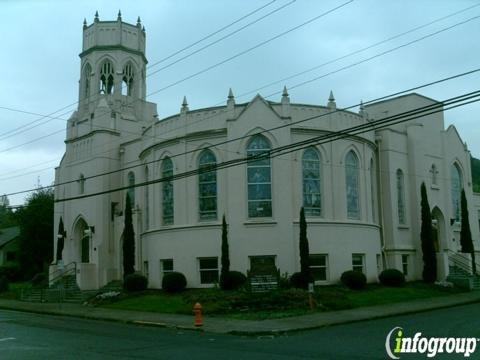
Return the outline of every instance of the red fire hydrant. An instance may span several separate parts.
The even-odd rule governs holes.
[[[203,321],[202,308],[201,304],[197,302],[194,306],[193,308],[194,318],[194,326],[199,327],[203,325]]]

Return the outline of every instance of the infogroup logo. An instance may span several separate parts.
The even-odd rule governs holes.
[[[465,338],[429,337],[431,338],[422,337],[422,333],[418,332],[412,337],[405,337],[403,329],[400,327],[394,327],[387,335],[385,344],[386,352],[391,359],[400,359],[401,354],[409,353],[426,354],[427,358],[432,358],[441,353],[464,355],[464,357],[468,357],[475,352],[478,343],[480,339],[474,338]]]

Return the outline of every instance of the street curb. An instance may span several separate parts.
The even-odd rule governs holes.
[[[256,331],[241,331],[235,330],[227,332],[228,335],[243,336],[252,336],[250,337],[268,335],[283,335],[323,328],[367,321],[381,319],[404,315],[408,315],[427,312],[442,309],[450,308],[458,306],[467,305],[480,302],[480,299],[473,299],[471,300],[467,300],[452,304],[441,305],[429,308],[413,310],[394,312],[387,314],[382,314],[374,315],[368,318],[342,320],[328,323],[298,328],[292,328]]]
[[[262,330],[257,331],[241,330],[235,330],[223,332],[208,329],[208,318],[206,319],[207,325],[207,329],[198,327],[190,326],[176,325],[171,323],[161,322],[155,322],[139,320],[125,320],[117,318],[99,316],[84,314],[71,314],[49,310],[43,310],[19,308],[2,304],[0,304],[0,309],[39,314],[42,315],[50,315],[84,319],[88,320],[105,321],[142,326],[172,329],[178,330],[191,331],[202,333],[208,332],[217,333],[222,333],[235,336],[246,336],[250,337],[261,336],[278,336],[334,326],[373,320],[392,317],[427,312],[436,310],[471,304],[480,302],[480,298],[475,299],[470,299],[448,304],[434,306],[427,308],[402,311],[395,311],[390,313],[373,315],[369,317],[354,319],[334,320],[317,325],[300,327],[294,327],[282,329]]]
[[[7,310],[44,315],[49,315],[89,320],[102,321],[112,322],[135,325],[138,326],[143,326],[174,329],[177,330],[193,331],[200,332],[206,332],[203,328],[190,327],[186,326],[172,324],[160,322],[153,322],[138,320],[126,320],[115,318],[108,317],[94,316],[86,314],[85,315],[79,314],[71,314],[60,312],[53,311],[49,310],[39,310],[31,309],[19,308],[12,306],[0,305],[0,309]]]

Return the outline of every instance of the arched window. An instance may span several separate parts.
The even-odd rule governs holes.
[[[263,135],[254,135],[247,144],[247,157],[252,158],[247,161],[248,206],[248,216],[252,218],[259,217],[272,217],[271,184],[271,170],[269,152],[271,148],[269,141]]]
[[[102,65],[100,69],[100,93],[107,94],[113,94],[114,88],[114,68],[111,62],[107,60]]]
[[[85,190],[85,178],[83,174],[80,174],[78,181],[79,187],[79,194],[84,194]]]
[[[149,229],[149,185],[145,185],[144,188],[144,215],[145,229]],[[145,167],[145,182],[149,182],[149,171],[148,167]]]
[[[357,156],[353,150],[350,150],[347,154],[345,160],[346,182],[347,215],[347,219],[360,219],[359,194],[359,161]]]
[[[133,92],[134,76],[134,72],[133,67],[131,63],[127,63],[129,64],[126,64],[123,70],[122,85],[122,95],[132,96]]]
[[[208,150],[203,150],[200,155],[198,167],[200,172],[199,173],[198,183],[199,189],[199,216],[200,220],[204,220],[217,219],[217,176],[215,167],[216,163],[216,158],[212,151]]]
[[[438,183],[437,176],[438,172],[437,168],[435,164],[432,164],[431,170],[432,178],[432,185],[438,185]]]
[[[459,167],[456,163],[451,166],[451,187],[452,207],[452,211],[453,217],[456,221],[460,221],[460,203],[461,191],[463,187],[462,184],[462,175]]]
[[[84,78],[84,85],[83,98],[88,99],[90,95],[90,82],[92,70],[90,64],[87,64],[84,69],[83,80]]]
[[[320,157],[317,150],[313,148],[308,148],[303,152],[302,161],[303,194],[303,204],[306,216],[321,216],[321,190]]]
[[[399,224],[406,224],[405,200],[404,175],[402,169],[398,169],[396,173],[396,177],[397,197],[397,204],[398,218]]]
[[[173,185],[171,177],[173,176],[173,164],[172,160],[168,156],[162,161],[161,172],[162,184],[162,221],[163,225],[169,225],[173,224],[174,220],[174,206],[173,189]]]
[[[128,184],[128,188],[127,192],[129,196],[132,207],[133,209],[135,205],[135,175],[133,172],[129,172],[127,176]]]

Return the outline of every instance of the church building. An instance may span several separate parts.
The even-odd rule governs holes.
[[[55,229],[63,222],[65,231],[62,254],[63,267],[75,262],[80,289],[96,289],[123,277],[122,249],[126,193],[130,194],[135,235],[135,269],[148,277],[149,288],[161,288],[163,274],[176,270],[186,275],[188,287],[210,287],[218,281],[220,268],[222,215],[227,219],[231,269],[245,273],[256,263],[272,263],[282,274],[299,272],[299,215],[301,207],[305,209],[311,268],[317,284],[336,284],[345,270],[361,270],[370,282],[378,282],[378,275],[384,268],[398,268],[410,280],[421,279],[423,265],[420,238],[420,187],[425,182],[433,220],[439,280],[445,280],[452,260],[460,253],[460,193],[464,188],[468,202],[472,235],[477,253],[480,249],[480,194],[473,194],[469,151],[453,125],[445,129],[443,110],[401,123],[323,141],[341,131],[426,106],[442,106],[438,101],[415,92],[362,106],[359,112],[338,109],[332,91],[324,104],[292,103],[286,87],[278,101],[268,101],[259,94],[246,103],[238,103],[230,89],[224,105],[192,110],[184,97],[178,114],[162,119],[158,118],[156,104],[146,100],[146,32],[139,19],[136,25],[123,22],[120,15],[116,21],[100,21],[97,14],[92,24],[83,26],[78,108],[68,120],[65,140],[66,150],[55,174]],[[55,231],[54,240],[56,254],[60,235]],[[236,160],[249,157],[253,159],[235,164]],[[277,149],[290,149],[277,156]],[[51,273],[61,265],[53,263]]]

